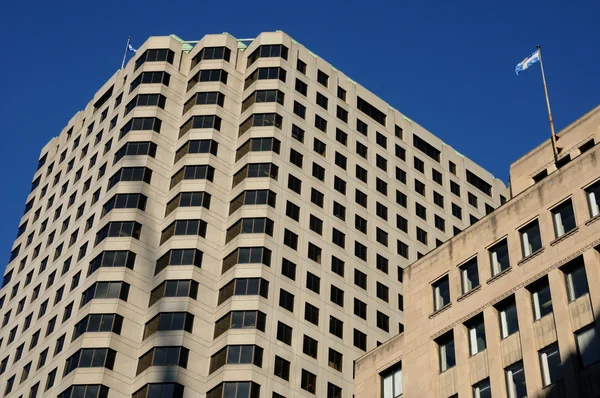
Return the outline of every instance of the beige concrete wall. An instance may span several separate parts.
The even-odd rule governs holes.
[[[584,327],[598,324],[600,280],[600,226],[596,217],[590,219],[585,188],[600,178],[600,148],[595,146],[538,183],[526,189],[506,204],[406,269],[404,287],[406,328],[402,339],[390,341],[357,361],[356,398],[370,397],[369,392],[380,388],[378,376],[385,366],[377,361],[383,351],[401,360],[404,380],[404,397],[448,397],[456,392],[460,396],[472,396],[473,385],[489,375],[493,397],[507,396],[504,368],[519,361],[524,363],[528,397],[594,397],[598,394],[590,375],[598,375],[597,365],[580,368],[574,333]],[[583,256],[590,292],[572,302],[568,301],[563,266],[579,256]],[[558,342],[564,378],[543,389],[538,350]],[[534,322],[531,294],[527,288],[542,277],[548,278],[552,299],[553,312]],[[557,239],[554,231],[551,209],[567,198],[572,199],[577,227],[571,232]],[[520,331],[501,340],[499,313],[495,305],[509,297],[515,297]],[[539,221],[543,249],[523,259],[518,229],[535,218]],[[469,339],[465,322],[483,313],[487,348],[473,357],[469,357]],[[505,237],[508,241],[511,268],[492,278],[488,248]],[[438,349],[435,339],[448,332],[453,334],[456,354],[456,366],[440,375]],[[480,287],[462,296],[459,266],[471,258],[477,258]],[[448,276],[450,284],[450,305],[434,313],[432,283],[444,275]],[[563,143],[578,140],[578,132],[596,130],[597,117],[595,112],[592,117],[583,118],[572,138],[567,135],[560,137]],[[523,169],[539,160],[535,152],[531,159],[525,158],[513,165],[512,171]]]

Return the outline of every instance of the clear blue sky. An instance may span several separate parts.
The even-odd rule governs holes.
[[[59,133],[71,116],[83,107],[101,85],[119,68],[127,35],[131,35],[134,47],[140,44],[149,36],[175,34],[187,40],[200,39],[204,34],[228,32],[239,38],[253,37],[262,31],[283,30],[452,146],[507,182],[509,164],[550,136],[538,64],[516,77],[513,66],[541,45],[556,125],[558,130],[600,103],[600,4],[599,0],[495,1],[347,1],[332,2],[307,0],[302,2],[206,1],[54,1],[7,1],[2,8],[0,74],[3,78],[0,105],[3,144],[0,148],[0,171],[2,179],[0,215],[0,270],[4,268],[15,236],[40,150],[49,139]]]

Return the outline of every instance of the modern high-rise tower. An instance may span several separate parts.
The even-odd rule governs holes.
[[[84,108],[43,148],[0,292],[0,391],[7,397],[193,397],[226,398],[303,397],[350,398],[353,392],[353,360],[403,330],[402,269],[496,207],[509,195],[504,184],[282,32],[271,32],[243,42],[227,34],[209,35],[192,44],[174,36],[149,38],[125,68],[115,73]]]

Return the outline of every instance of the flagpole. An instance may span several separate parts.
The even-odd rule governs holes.
[[[559,161],[558,160],[558,156],[557,139],[555,133],[554,125],[551,110],[546,82],[544,70],[543,66],[541,50],[541,46],[539,44],[537,47],[540,62],[540,66],[545,94],[548,114],[549,118],[549,122],[551,131],[551,137],[554,156],[555,162]]]
[[[130,43],[131,36],[128,36],[127,44],[125,50],[122,62],[121,70],[122,69],[124,68],[127,55],[128,50]]]

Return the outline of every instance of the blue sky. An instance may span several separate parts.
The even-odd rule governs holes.
[[[0,169],[3,193],[0,210],[0,270],[8,259],[41,148],[52,137],[58,134],[73,114],[82,109],[99,87],[119,68],[127,36],[131,35],[134,46],[141,44],[148,36],[174,33],[187,40],[200,39],[204,34],[228,32],[239,38],[253,37],[262,31],[283,30],[452,146],[507,182],[509,164],[550,136],[538,64],[517,77],[514,72],[514,65],[541,45],[556,126],[560,129],[600,103],[600,25],[597,20],[600,4],[597,0],[567,1],[393,1],[358,1],[330,2],[307,0],[301,2],[201,1],[54,1],[9,1],[3,5],[0,33],[3,38],[0,68],[3,90],[0,98],[3,144],[0,148]]]

